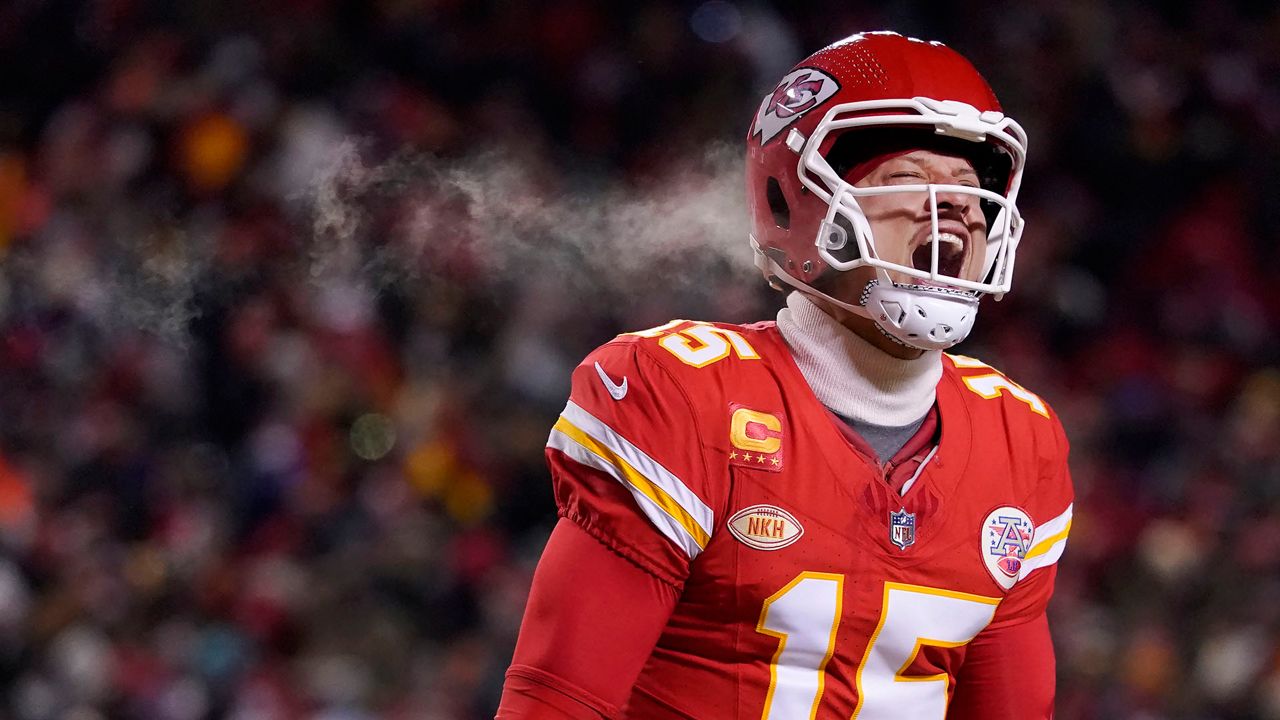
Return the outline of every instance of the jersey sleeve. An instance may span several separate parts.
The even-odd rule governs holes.
[[[546,451],[559,513],[622,556],[670,584],[681,586],[691,563],[709,543],[721,494],[708,465],[692,399],[670,371],[662,365],[633,337],[610,342],[589,355],[573,372],[571,396],[550,434]]]
[[[1052,425],[1052,443],[1044,443],[1047,447],[1041,458],[1041,477],[1025,508],[1033,520],[1034,529],[1019,571],[1018,580],[1001,604],[991,627],[998,628],[1030,621],[1043,615],[1053,592],[1058,562],[1065,550],[1072,523],[1074,494],[1068,464],[1068,442],[1057,415],[1048,409],[1048,418]]]
[[[618,555],[582,531],[577,525],[562,517],[552,534],[536,570],[511,666],[508,670],[497,720],[598,720],[617,716],[680,596],[675,588]]]
[[[948,709],[947,720],[1050,720],[1053,716],[1055,689],[1055,658],[1047,618],[1042,614],[1027,622],[984,632],[968,644],[964,663],[957,678],[954,695]]]

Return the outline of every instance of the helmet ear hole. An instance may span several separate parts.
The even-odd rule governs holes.
[[[858,259],[860,255],[858,243],[855,239],[856,232],[852,222],[843,214],[838,212],[833,219],[834,224],[840,227],[845,233],[846,242],[839,247],[827,250],[840,262],[848,262]]]
[[[790,224],[790,209],[777,178],[769,177],[766,184],[766,197],[775,222],[780,229],[789,230]]]

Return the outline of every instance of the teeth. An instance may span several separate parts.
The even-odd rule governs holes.
[[[937,266],[935,271],[943,275],[954,276],[959,272],[965,254],[965,243],[961,237],[951,232],[940,232],[936,238],[938,259]],[[917,270],[929,271],[933,265],[932,258],[935,238],[929,236],[924,243],[916,247],[912,254],[912,264]]]
[[[946,232],[938,234],[937,238],[942,244],[951,245],[962,249],[964,245],[963,240],[958,236],[952,233]]]

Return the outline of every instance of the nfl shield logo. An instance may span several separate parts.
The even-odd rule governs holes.
[[[890,513],[890,539],[893,544],[903,550],[915,542],[916,534],[916,514],[907,512],[903,506],[899,511]]]

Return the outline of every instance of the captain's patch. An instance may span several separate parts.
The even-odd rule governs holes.
[[[734,403],[729,407],[732,411],[729,436],[731,447],[728,454],[730,464],[753,469],[780,472],[783,467],[783,444],[785,428],[781,415],[759,411]]]

